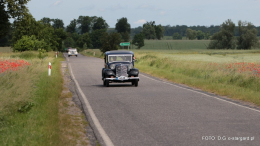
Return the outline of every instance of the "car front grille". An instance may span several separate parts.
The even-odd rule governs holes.
[[[116,65],[116,77],[124,76],[127,77],[128,76],[127,73],[127,65],[118,64],[120,65]]]

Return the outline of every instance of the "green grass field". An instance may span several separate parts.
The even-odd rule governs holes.
[[[160,41],[156,40],[145,40],[145,47],[138,49],[132,49],[138,61],[135,63],[136,67],[140,69],[140,71],[164,79],[174,82],[184,84],[210,92],[229,97],[230,98],[247,101],[260,105],[260,49],[244,50],[212,50],[206,49],[206,45],[210,42],[207,40],[164,40]]]
[[[206,49],[208,44],[209,44],[209,40],[145,40],[145,46],[140,49],[143,50],[151,50],[158,51],[165,50],[182,51],[190,51],[197,50]],[[136,47],[132,45],[131,47],[135,49]]]
[[[229,53],[236,52],[254,52],[255,50],[256,49],[260,49],[260,48],[256,48],[252,48],[252,50],[245,51],[235,50],[217,50],[207,49],[207,47],[210,42],[210,40],[188,40],[182,39],[184,40],[145,40],[145,46],[144,46],[139,50],[146,51],[152,51],[159,52],[163,51],[173,53],[214,53],[214,52],[218,53],[225,52]],[[136,46],[132,45],[131,45],[130,49],[134,49],[138,50]],[[127,47],[124,48],[127,49]]]

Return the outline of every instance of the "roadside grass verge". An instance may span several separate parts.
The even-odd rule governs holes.
[[[260,72],[256,74],[252,71],[247,70],[241,73],[240,73],[238,68],[229,68],[229,66],[233,64],[230,62],[223,61],[219,63],[210,63],[210,58],[206,61],[187,59],[189,56],[182,58],[171,57],[166,54],[150,53],[136,53],[137,61],[134,65],[142,72],[164,79],[177,83],[184,84],[207,91],[215,93],[223,96],[227,96],[231,98],[251,102],[259,106],[260,104]],[[260,61],[254,64],[260,65]],[[258,57],[260,56],[258,53]]]
[[[38,52],[24,52],[32,55],[27,56],[23,56],[23,53],[12,53],[2,54],[2,59],[11,57],[18,58],[22,57],[25,60],[31,64],[31,65],[17,71],[7,72],[0,74],[0,100],[1,98],[0,107],[0,145],[59,145],[60,141],[60,136],[58,108],[60,95],[63,88],[63,79],[60,72],[60,61],[64,59],[60,56],[58,59],[54,59],[54,52],[49,52],[49,57],[42,59],[31,57]],[[48,76],[48,62],[52,62],[52,71],[51,76]]]
[[[73,94],[70,92],[69,88],[71,80],[69,73],[69,71],[67,67],[62,67],[62,71],[64,82],[63,86],[63,90],[60,97],[59,106],[59,117],[60,137],[60,141],[59,145],[62,146],[66,145],[70,146],[79,145],[88,145],[89,142],[87,137],[86,136],[86,127],[88,126],[88,122],[85,120],[85,116],[83,113],[72,100],[72,98]],[[62,65],[66,64],[63,61]]]

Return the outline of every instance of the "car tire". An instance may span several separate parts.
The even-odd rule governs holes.
[[[105,80],[105,86],[108,87],[109,87],[109,80]]]
[[[70,55],[67,56],[70,57]]]
[[[77,55],[76,56],[77,58]]]
[[[134,83],[135,87],[139,86],[138,85],[138,80],[135,80]]]
[[[106,86],[105,80],[103,80],[103,86]]]

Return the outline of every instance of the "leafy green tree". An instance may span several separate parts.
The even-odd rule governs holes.
[[[54,50],[58,50],[59,45],[58,40],[58,38],[55,33],[54,29],[51,25],[47,24],[41,26],[41,30],[38,32],[38,36],[37,37],[39,40],[43,40],[48,44],[48,48],[46,48],[46,51]]]
[[[256,45],[258,42],[259,41],[257,37],[257,30],[255,29],[253,24],[249,22],[245,22],[239,21],[238,24],[238,28],[239,32],[238,43],[237,41],[238,45],[237,48],[240,49],[251,49],[251,47]]]
[[[197,32],[196,31],[189,28],[186,30],[186,38],[190,39],[188,40],[192,40],[196,39],[197,35]]]
[[[77,43],[76,41],[77,47],[83,48],[84,44],[89,44],[90,47],[91,45],[91,40],[88,33],[84,33],[86,34],[81,35],[77,41]]]
[[[210,35],[211,36],[210,32],[206,32],[205,34],[205,38],[206,40],[210,39]]]
[[[173,40],[181,40],[182,38],[182,36],[177,32],[173,34]]]
[[[39,31],[43,28],[43,27],[41,23],[36,21],[31,14],[27,13],[25,13],[22,19],[14,21],[14,29],[13,36],[11,42],[12,40],[12,46],[19,40],[25,35],[29,36],[33,35],[38,36]]]
[[[121,40],[120,35],[119,33],[112,33],[108,34],[107,32],[104,32],[101,38],[102,47],[100,48],[101,52],[105,53],[107,51],[114,50],[118,50],[119,46]]]
[[[54,31],[55,36],[57,37],[58,47],[58,51],[63,51],[62,47],[62,43],[67,37],[67,33],[65,32],[63,28],[56,28]]]
[[[146,26],[150,26],[154,27],[155,25],[155,21],[149,21],[151,22],[147,22],[143,24],[143,28]]]
[[[148,39],[155,39],[156,37],[155,28],[151,25],[144,25],[143,27],[143,31],[142,32],[145,38]]]
[[[88,47],[86,43],[84,43],[83,48],[83,50],[86,50]]]
[[[95,48],[101,48],[102,45],[101,38],[104,32],[105,34],[106,30],[104,29],[97,29],[99,30],[95,30],[90,33],[91,43],[92,41],[92,47]]]
[[[143,28],[142,26],[138,26],[140,27],[132,28],[131,29],[131,34],[129,35],[134,36],[136,34],[138,34],[142,32]]]
[[[27,13],[28,13],[28,9],[26,8],[26,4],[31,0],[1,0],[1,2],[0,3],[7,6],[7,9],[8,15],[15,19],[19,19],[18,20],[22,18],[23,18],[24,14]]]
[[[74,41],[76,43],[80,36],[78,33],[74,32],[75,33],[67,33],[68,37],[71,37]],[[76,46],[75,45],[77,44],[74,44],[75,48]]]
[[[236,47],[236,40],[234,36],[235,29],[235,25],[229,18],[227,21],[223,22],[222,26],[221,24],[221,28],[220,32],[215,33],[211,38],[211,40],[209,44],[208,49],[235,49]]]
[[[5,9],[4,3],[2,2],[0,2],[0,38],[4,37],[9,32],[10,26],[11,25],[9,21],[9,17],[10,18],[8,13]]]
[[[197,39],[200,40],[201,40],[205,38],[205,33],[204,33],[200,30],[198,30],[197,33]]]
[[[162,40],[160,39],[163,38],[164,34],[164,28],[160,25],[155,25],[154,27],[155,29],[156,37],[158,40]]]
[[[55,29],[59,29],[60,28],[64,29],[64,25],[63,20],[59,19],[52,19],[53,24],[52,25],[53,28]]]
[[[102,17],[94,17],[93,20],[93,25],[92,30],[95,31],[93,30],[103,29],[107,30],[107,29],[109,26],[106,22]]]
[[[44,23],[42,24],[51,24],[52,21],[53,20],[47,17],[45,17],[40,20]]]
[[[127,18],[123,17],[119,19],[118,18],[115,28],[117,31],[117,32],[121,34],[122,40],[122,41],[126,42],[130,40],[130,35],[129,35],[131,31],[131,27],[129,23],[127,22]]]
[[[43,41],[47,44],[45,48],[43,48],[47,51],[54,50],[62,50],[62,41],[66,39],[66,34],[62,28],[58,29],[55,30],[51,25],[49,20],[51,20],[49,18],[45,18],[43,19],[40,21],[35,21],[31,14],[27,13],[26,12],[23,18],[23,19],[18,20],[14,21],[14,27],[15,31],[13,32],[12,45],[12,46],[25,35],[30,36],[34,35],[38,41]],[[43,21],[44,19],[45,23],[43,23]]]
[[[41,41],[37,40],[35,36],[34,35],[30,36],[25,36],[27,35],[23,36],[20,40],[19,39],[16,43],[13,48],[15,52],[16,51],[25,51],[38,50],[39,48],[44,49],[45,49],[49,46],[43,41]]]
[[[130,36],[128,32],[121,32],[123,33],[119,33],[121,34],[121,38],[123,42],[128,42],[130,40]]]
[[[78,20],[77,18],[77,24],[80,26],[78,28],[80,29],[80,33],[82,34],[87,33],[91,31],[92,23],[93,18],[92,18],[88,16],[79,16]]]
[[[139,47],[137,48],[139,49],[144,46],[144,35],[141,33],[135,35],[133,40],[132,42],[135,46]]]
[[[76,47],[75,42],[72,37],[67,37],[64,41],[64,45],[66,48],[71,47],[75,48]]]
[[[123,17],[119,19],[118,18],[115,28],[116,29],[118,33],[126,32],[130,33],[131,31],[131,27],[127,20],[127,18]]]
[[[154,28],[155,24],[155,21],[150,21],[152,22],[145,22],[147,23],[143,24],[143,28],[142,32],[145,38],[148,39],[155,39],[156,37],[155,26]]]
[[[71,20],[70,24],[67,26],[66,31],[71,33],[75,33],[76,31],[77,22],[76,19],[72,19],[74,20]]]

